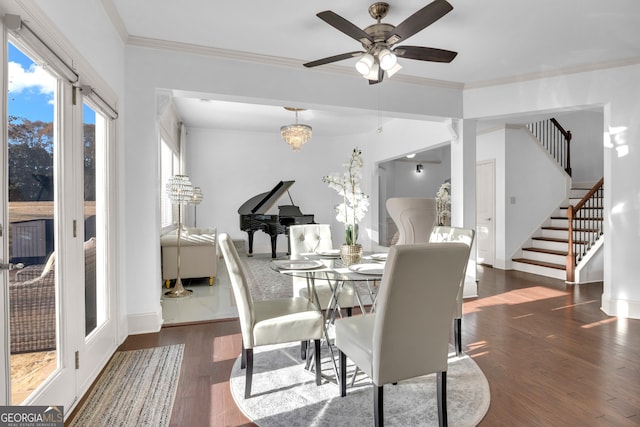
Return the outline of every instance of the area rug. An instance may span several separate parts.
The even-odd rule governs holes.
[[[246,277],[254,300],[261,300],[290,297],[292,296],[292,281],[291,277],[273,270],[270,266],[272,259],[270,254],[254,254],[251,258],[241,253],[240,260],[243,265]]]
[[[107,366],[82,407],[72,421],[71,426],[151,426],[156,427],[169,425],[170,418],[177,387],[184,349],[183,344],[131,351],[117,351]]]
[[[240,369],[240,357],[236,360],[231,373],[230,386],[235,402],[246,416],[261,427],[278,426],[357,426],[373,425],[373,392],[371,383],[367,376],[358,371],[353,388],[349,386],[346,397],[340,398],[338,384],[325,379],[320,387],[316,386],[314,374],[306,370],[299,357],[299,343],[283,345],[262,347],[254,350],[254,370],[251,399],[244,399],[245,371]],[[486,378],[476,363],[468,356],[457,357],[451,348],[447,378],[448,425],[465,427],[477,425],[487,412],[490,402],[490,391]],[[387,426],[438,426],[435,374],[384,386],[384,419]],[[327,349],[323,346],[322,371],[328,378],[335,377]],[[355,369],[351,365],[347,371],[350,379]]]

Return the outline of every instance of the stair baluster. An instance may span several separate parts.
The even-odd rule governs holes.
[[[528,124],[527,127],[540,143],[563,168],[568,175],[572,176],[570,151],[572,135],[570,131],[565,130],[555,118]]]
[[[568,229],[568,250],[566,262],[566,273],[568,282],[573,282],[575,279],[575,268],[579,262],[600,237],[603,233],[603,218],[601,217],[603,210],[603,177],[592,188],[575,206],[569,205],[567,209]]]

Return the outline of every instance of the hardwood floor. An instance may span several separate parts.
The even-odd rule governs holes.
[[[491,406],[480,426],[640,426],[640,320],[627,320],[608,317],[600,309],[602,284],[571,286],[561,281],[519,272],[479,267],[479,298],[464,301],[463,346],[483,370],[489,382],[491,391]],[[237,408],[230,394],[228,380],[231,367],[241,348],[238,321],[221,321],[209,323],[163,328],[160,333],[128,337],[120,350],[128,350],[177,343],[185,343],[184,361],[171,421],[171,426],[237,426],[252,425]]]

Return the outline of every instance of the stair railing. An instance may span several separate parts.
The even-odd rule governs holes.
[[[600,237],[603,233],[603,178],[601,178],[581,200],[575,206],[569,205],[567,209],[568,229],[568,251],[566,259],[566,267],[567,281],[572,283],[575,279],[575,268],[588,251]]]
[[[571,132],[564,129],[554,117],[550,119],[527,124],[529,130],[538,140],[541,144],[563,168],[568,175],[571,176],[571,167],[570,144],[572,137]]]

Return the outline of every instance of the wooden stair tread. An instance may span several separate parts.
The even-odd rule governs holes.
[[[531,247],[526,247],[528,248],[522,248],[523,251],[527,251],[534,252],[543,253],[553,255],[567,256],[569,254],[565,251],[561,251],[548,249]]]
[[[603,217],[595,217],[593,218],[575,218],[573,219],[592,220],[599,221],[603,221]],[[567,220],[567,217],[565,216],[551,216],[550,218],[552,219]]]
[[[592,207],[590,207],[586,206],[588,207],[583,207],[583,209],[597,209],[601,210],[605,208],[602,207],[594,206]],[[568,206],[560,206],[560,209],[568,209]]]
[[[525,258],[515,258],[511,261],[518,262],[533,265],[550,268],[560,270],[566,270],[566,266],[564,265],[557,264],[539,261],[527,259]]]
[[[564,231],[568,232],[568,228],[566,227],[565,227],[544,226],[540,229],[549,230]],[[574,232],[597,232],[600,230],[593,228],[595,229],[578,228],[573,229]]]

